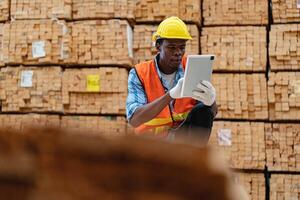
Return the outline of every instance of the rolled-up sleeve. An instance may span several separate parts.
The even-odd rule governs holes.
[[[147,100],[144,89],[136,73],[135,69],[131,69],[129,73],[128,80],[128,94],[126,102],[126,110],[127,120],[129,121],[133,115],[136,109],[141,106],[147,104]]]

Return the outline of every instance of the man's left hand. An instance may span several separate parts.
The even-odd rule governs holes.
[[[193,90],[193,94],[192,98],[197,99],[195,100],[201,101],[204,105],[209,106],[211,106],[215,101],[216,97],[216,93],[215,89],[211,83],[205,80],[198,83],[195,90]]]

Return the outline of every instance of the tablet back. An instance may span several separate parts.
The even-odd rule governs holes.
[[[212,69],[212,65],[214,60],[214,55],[189,55],[187,58],[187,62],[184,77],[182,93],[181,92],[182,96],[186,97],[190,97],[192,96],[192,92],[196,87],[196,86],[200,81],[205,80],[211,82]]]

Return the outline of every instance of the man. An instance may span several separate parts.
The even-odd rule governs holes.
[[[161,22],[156,32],[153,37],[158,53],[154,59],[136,65],[129,73],[128,86],[128,94],[126,106],[127,118],[128,122],[134,127],[137,133],[150,133],[154,135],[166,138],[188,138],[189,141],[204,144],[208,141],[213,123],[214,116],[216,115],[215,90],[213,86],[207,81],[203,81],[195,85],[192,98],[182,98],[181,93],[185,64],[186,64],[185,49],[187,40],[192,39],[184,22],[177,17],[170,17]]]

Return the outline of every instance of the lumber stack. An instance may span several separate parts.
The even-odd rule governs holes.
[[[200,24],[201,18],[201,14],[200,1],[196,0],[186,0],[182,1],[178,0],[137,0],[136,3],[134,12],[135,20],[138,22],[160,22],[166,18],[172,16],[177,16],[184,21],[191,22],[196,24]]]
[[[216,90],[217,97],[216,102],[218,102],[218,113],[217,117],[224,119],[245,119],[249,120],[268,119],[268,113],[267,88],[266,79],[264,74],[221,74],[215,73],[212,78],[212,82]]]
[[[126,127],[127,127],[125,118],[120,116],[115,117],[109,116],[63,116],[61,122],[61,127],[73,131],[80,131],[86,134],[98,134],[99,132],[106,136],[117,136],[124,135],[126,132]]]
[[[279,23],[296,22],[300,22],[300,10],[299,12],[300,6],[300,2],[297,0],[272,0],[272,11],[273,19],[275,23]]]
[[[237,172],[233,175],[235,175],[234,179],[236,183],[243,186],[249,196],[249,199],[254,200],[264,200],[265,198],[266,192],[265,185],[265,181],[264,174],[262,173],[247,173]]]
[[[22,131],[30,129],[32,127],[39,127],[56,128],[60,127],[60,119],[58,115],[50,115],[30,114],[10,114],[8,115],[0,115],[0,128],[2,129],[14,131]]]
[[[282,24],[278,25],[271,25],[270,37],[269,54],[271,69],[271,71],[286,70],[292,71],[293,70],[300,70],[300,24]],[[298,11],[298,12],[300,16],[300,11]]]
[[[287,199],[294,200],[299,199],[300,187],[299,182],[300,184],[300,175],[296,175],[278,174],[274,174],[271,176],[270,183],[270,199],[274,200]]]
[[[265,163],[265,151],[264,128],[264,123],[258,122],[243,122],[215,121],[210,139],[209,144],[214,147],[225,155],[226,161],[227,159],[231,167],[237,169],[264,169]]]
[[[205,27],[201,34],[201,46],[202,54],[212,54],[216,55],[216,59],[214,63],[213,70],[216,71],[228,71],[251,72],[262,72],[266,70],[267,57],[266,40],[266,27],[245,26],[229,27],[223,26],[221,27]]]
[[[126,20],[112,19],[114,20],[102,20],[80,21],[72,22],[70,25],[72,29],[72,56],[71,63],[73,64],[82,65],[86,64],[91,65],[91,64],[98,65],[113,65],[117,64],[120,65],[131,66],[132,62],[132,30],[130,26]]]
[[[270,120],[300,120],[300,72],[280,72],[274,73],[274,72],[269,74],[268,89],[269,116]]]
[[[153,59],[157,53],[154,42],[153,43],[152,38],[153,35],[156,31],[158,26],[154,25],[136,25],[134,29],[134,41],[133,46],[134,60],[134,64],[136,64],[144,61]],[[187,41],[186,46],[186,54],[199,54],[199,49],[200,47],[198,37],[199,39],[199,34],[198,27],[195,25],[187,25],[188,28],[193,40],[191,40]]]
[[[64,21],[52,20],[18,20],[16,21],[12,21],[4,25],[3,49],[4,58],[5,64],[59,64],[63,63],[69,58],[70,54],[70,43],[71,41],[67,26]]]
[[[9,0],[1,0],[0,3],[0,21],[5,21],[9,19]]]
[[[99,18],[103,19],[122,18],[133,19],[134,17],[133,13],[135,4],[135,0],[96,0],[98,1],[92,0],[74,0],[72,1],[73,5],[73,19],[92,19]]]
[[[102,67],[104,68],[92,69],[66,69],[63,74],[62,85],[62,95],[63,95],[62,99],[66,113],[74,113],[97,114],[125,114],[125,106],[127,94],[127,82],[128,74],[126,70],[122,68],[108,67]]]
[[[62,86],[61,82],[62,76],[62,69],[59,67],[45,67],[41,68],[37,67],[8,67],[6,68],[1,68],[0,78],[0,87],[1,95],[0,95],[2,111],[5,112],[63,112],[62,103]]]
[[[300,171],[300,124],[281,124],[275,123],[273,124],[267,124],[265,132],[266,144],[266,162],[269,170],[275,171],[273,170],[280,171]]]
[[[203,15],[204,25],[244,25],[263,25],[268,24],[268,1],[264,0],[254,0],[250,1],[234,0],[203,0]]]
[[[19,0],[11,0],[10,5],[10,13],[12,18],[17,19],[45,19],[49,18],[70,19],[72,18],[72,0],[33,0],[29,1]]]

